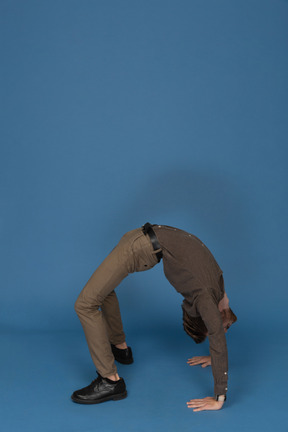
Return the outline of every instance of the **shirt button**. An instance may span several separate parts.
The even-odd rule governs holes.
[[[224,372],[225,375],[227,375],[227,372]]]
[[[161,228],[161,225],[158,225],[159,228]]]
[[[226,392],[228,389],[229,388],[225,388]]]

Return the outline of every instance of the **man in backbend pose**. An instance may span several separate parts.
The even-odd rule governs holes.
[[[126,364],[133,363],[132,350],[127,346],[120,313],[119,304],[114,290],[129,273],[144,271],[152,268],[163,259],[164,272],[167,279],[184,298],[182,306],[184,330],[193,338],[196,343],[201,343],[208,336],[211,357],[194,357],[187,362],[191,365],[200,364],[204,367],[211,364],[214,378],[214,397],[187,401],[187,406],[195,411],[221,409],[226,398],[228,375],[228,364],[225,332],[237,319],[229,306],[229,301],[224,289],[224,282],[221,270],[209,249],[197,237],[182,230],[167,226],[153,225],[146,223],[143,227],[130,231],[123,236],[118,244],[93,274],[81,292],[75,304],[75,308],[84,330],[90,352],[99,377],[85,388],[75,391],[71,397],[75,403],[92,404],[125,398],[127,394],[124,380],[118,376],[115,360]]]

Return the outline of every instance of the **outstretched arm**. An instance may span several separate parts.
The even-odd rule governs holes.
[[[202,399],[193,399],[187,402],[187,406],[194,409],[194,411],[211,410],[218,410],[222,408],[227,390],[228,370],[228,359],[226,341],[222,320],[219,310],[211,295],[198,296],[197,309],[207,328],[208,332],[209,346],[211,363],[214,380],[214,393],[215,397],[209,397]],[[199,357],[190,359],[191,361],[190,365],[201,364],[205,367],[208,366],[207,359],[205,363]]]
[[[193,411],[198,412],[196,411],[211,410],[217,410],[221,409],[224,403],[224,401],[216,401],[216,399],[212,397],[205,397],[207,398],[199,399],[193,399],[186,403],[188,408],[193,408]],[[204,368],[208,366],[211,366],[211,356],[196,356],[189,359],[188,359],[187,363],[191,366],[201,365],[203,369]],[[224,394],[223,397],[224,399]]]

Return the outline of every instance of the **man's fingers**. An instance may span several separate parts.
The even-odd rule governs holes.
[[[204,400],[202,399],[193,399],[189,401],[186,403],[200,402]]]
[[[187,406],[189,408],[193,408],[194,413],[195,412],[198,411],[202,411],[208,409],[207,403],[202,400],[203,401],[198,402],[194,402],[194,401],[189,403],[188,401]]]
[[[200,399],[201,400],[192,400],[186,403],[189,405],[194,406],[199,406],[204,405],[207,403],[205,402],[204,401]]]
[[[186,362],[191,366],[198,365],[202,365],[203,368],[211,365],[210,364],[210,363],[199,360],[197,361],[195,361],[191,362],[193,361],[188,362],[190,361]]]
[[[186,403],[188,408],[193,408],[193,411],[213,410],[220,410],[223,404],[218,405],[220,404],[212,397],[205,397],[207,398],[199,399],[193,399]]]
[[[191,366],[198,365],[202,364],[202,367],[206,367],[211,365],[211,362],[209,357],[208,357],[199,356],[195,357],[188,359],[187,363]]]
[[[204,403],[200,404],[191,404],[187,405],[188,408],[192,408],[194,410],[192,411],[199,410],[199,411],[205,409],[206,404],[202,404]]]
[[[189,364],[200,364],[204,361],[200,358],[196,358],[198,359],[190,359],[186,362]]]

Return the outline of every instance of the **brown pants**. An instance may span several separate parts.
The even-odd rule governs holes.
[[[118,300],[114,290],[126,276],[130,273],[148,270],[158,263],[156,255],[148,236],[143,234],[142,229],[138,228],[127,233],[123,236],[118,244],[92,275],[80,294],[75,304],[75,308],[84,330],[91,356],[97,370],[102,377],[106,377],[117,373],[117,369],[114,361],[114,357],[111,350],[111,343],[115,345],[125,342],[125,336],[122,323]]]

